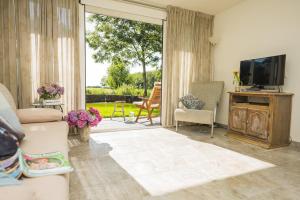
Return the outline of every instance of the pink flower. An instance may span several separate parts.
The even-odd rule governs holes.
[[[78,119],[77,112],[76,111],[72,111],[68,113],[68,120],[72,122],[75,122],[76,123]]]
[[[99,121],[96,117],[91,123],[90,121],[90,126],[93,127],[97,126],[99,122]]]
[[[61,87],[57,88],[57,94],[62,95],[64,94],[64,87]]]
[[[65,115],[65,119],[71,127],[74,126],[79,128],[83,128],[86,126],[90,126],[92,127],[97,126],[102,119],[102,117],[97,109],[91,108],[88,111],[84,110],[74,111],[70,111],[66,117]]]
[[[37,89],[37,91],[41,98],[46,98],[46,99],[55,97],[60,96],[64,94],[64,87],[60,87],[58,84],[52,83],[52,84],[44,86],[41,86],[41,87]]]
[[[93,115],[98,119],[98,124],[101,120],[102,122],[102,117],[97,109],[96,109],[92,107],[90,107],[89,112]]]
[[[102,116],[100,114],[96,115],[96,116],[99,122],[103,121],[102,120]]]
[[[92,107],[90,107],[89,110],[92,114],[99,114],[99,111],[96,109]]]
[[[77,123],[78,128],[84,128],[86,126],[87,122],[86,121],[78,120]]]
[[[51,86],[47,86],[49,87],[46,87],[45,91],[46,89],[46,93],[47,92],[50,94],[54,94],[55,90],[55,88]]]
[[[80,111],[79,114],[79,119],[83,121],[88,121],[89,117],[88,113],[85,111]]]
[[[42,86],[43,87],[39,87],[37,90],[37,93],[40,95],[44,94],[45,90],[46,89]]]

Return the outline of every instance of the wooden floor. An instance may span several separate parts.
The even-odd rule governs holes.
[[[215,137],[211,140],[206,127],[202,127],[207,133],[200,133],[198,125],[197,126],[181,127],[179,133],[195,141],[199,141],[213,144],[272,164],[275,166],[253,172],[201,184],[179,190],[158,196],[152,196],[123,168],[108,154],[113,149],[109,143],[97,144],[91,140],[89,143],[82,143],[74,136],[69,138],[70,154],[70,159],[76,170],[70,175],[70,200],[77,200],[142,200],[228,200],[244,199],[265,200],[300,200],[300,147],[294,144],[288,147],[269,150],[264,149],[237,141],[226,137],[224,129],[215,128]]]

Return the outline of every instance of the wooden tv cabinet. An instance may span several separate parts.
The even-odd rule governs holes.
[[[283,93],[251,92],[229,92],[230,96],[229,105],[229,114],[228,131],[227,136],[250,143],[258,145],[264,148],[272,148],[290,145],[290,127],[292,103],[292,93]]]

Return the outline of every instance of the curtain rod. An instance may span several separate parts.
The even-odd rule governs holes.
[[[117,1],[127,3],[138,5],[152,8],[163,10],[165,11],[166,9],[166,7],[153,5],[154,4],[149,4],[144,2],[140,2],[133,0],[111,0],[113,1]],[[84,5],[86,5],[82,3],[81,0],[79,0],[79,4]]]
[[[130,0],[118,0],[116,1],[126,2],[134,4],[139,5],[150,7],[163,10],[166,10],[166,7],[160,6],[155,5],[147,3],[143,1],[141,2],[142,1]]]

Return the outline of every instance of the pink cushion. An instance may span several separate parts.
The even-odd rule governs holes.
[[[20,122],[24,124],[31,123],[41,123],[46,122],[61,121],[63,116],[61,112],[59,110],[48,108],[28,108],[26,109],[18,109],[17,111],[17,115],[19,118]]]

